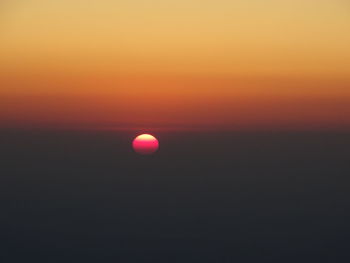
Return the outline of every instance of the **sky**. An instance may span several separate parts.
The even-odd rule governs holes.
[[[244,0],[233,1],[225,0],[161,0],[98,1],[66,0],[5,0],[0,5],[0,127],[22,126],[26,127],[47,126],[68,128],[72,127],[109,128],[126,129],[130,128],[207,129],[227,129],[231,130],[262,129],[350,129],[350,2],[342,0]]]

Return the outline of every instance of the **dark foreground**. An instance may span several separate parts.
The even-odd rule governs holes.
[[[1,131],[0,136],[0,241],[0,263],[22,262],[102,262],[239,262],[350,262],[350,133],[194,133],[177,132],[155,133],[161,144],[161,150],[154,156],[141,156],[134,154],[130,146],[134,132],[25,131]]]

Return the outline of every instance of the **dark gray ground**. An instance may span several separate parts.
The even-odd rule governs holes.
[[[350,133],[228,133],[165,132],[155,134],[160,140],[160,151],[154,156],[139,156],[132,151],[131,142],[136,133],[130,132],[28,131],[2,130],[0,134],[0,241],[0,262],[46,262],[182,262],[350,262]]]

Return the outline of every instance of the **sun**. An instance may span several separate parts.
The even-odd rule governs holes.
[[[155,153],[159,148],[159,143],[157,139],[152,135],[148,134],[141,134],[134,139],[132,144],[134,151],[138,153],[143,155],[147,155]]]

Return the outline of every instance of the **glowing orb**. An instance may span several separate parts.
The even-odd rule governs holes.
[[[159,143],[157,139],[153,136],[149,134],[144,134],[137,136],[133,141],[133,143],[132,144],[134,151],[140,154],[146,155],[155,153],[158,149],[159,147]]]

